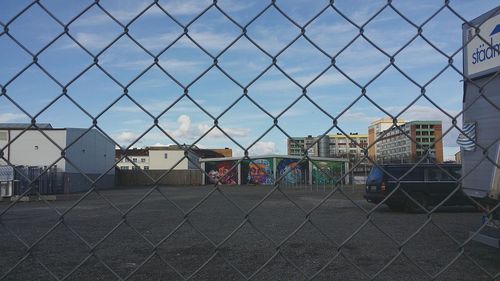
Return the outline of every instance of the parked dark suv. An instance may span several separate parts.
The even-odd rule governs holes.
[[[397,186],[397,181],[388,174],[396,178],[400,178],[400,188],[385,201],[389,208],[396,211],[414,211],[422,209],[405,195],[402,189],[427,209],[440,203],[456,189],[459,183],[455,180],[460,179],[461,165],[457,164],[419,164],[415,169],[411,170],[415,164],[386,164],[379,167],[374,166],[368,175],[364,197],[369,202],[377,204],[386,198]],[[470,205],[471,203],[460,189],[450,198],[442,205]]]

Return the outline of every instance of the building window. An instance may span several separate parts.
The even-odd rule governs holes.
[[[164,159],[168,159],[168,153],[164,153]]]
[[[149,170],[149,166],[144,166],[143,170],[144,169],[145,170]]]
[[[141,158],[141,163],[145,163],[146,161],[146,159],[145,158]]]
[[[137,163],[137,158],[134,158],[132,159],[134,163]]]
[[[133,165],[132,170],[140,170],[140,167],[134,166]]]
[[[123,170],[129,170],[129,167],[127,166],[121,166],[120,169]]]

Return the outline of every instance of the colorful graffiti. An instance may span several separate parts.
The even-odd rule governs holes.
[[[242,164],[242,175],[246,175],[246,179],[243,179],[246,184],[266,185],[270,185],[274,184],[273,169],[273,158],[269,159],[258,159],[250,161],[244,161]]]
[[[313,184],[332,184],[337,182],[341,178],[343,171],[345,163],[341,162],[319,161],[315,161],[312,170],[312,178]]]
[[[277,172],[278,177],[285,175],[282,180],[283,183],[295,184],[302,183],[306,183],[307,181],[306,171],[307,171],[307,163],[299,163],[299,159],[285,159],[287,158],[279,160],[278,159]]]
[[[235,161],[222,161],[220,162],[206,162],[205,169],[208,173],[207,182],[214,183],[218,182],[219,184],[234,185],[238,183],[238,171],[237,167],[231,170],[236,163]]]

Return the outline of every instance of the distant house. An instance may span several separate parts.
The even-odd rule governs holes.
[[[459,164],[463,163],[462,162],[461,151],[459,151],[454,155],[455,157],[455,162]]]
[[[188,151],[187,157],[185,157],[185,147],[174,145],[168,146],[154,146],[143,148],[134,148],[130,149],[125,152],[118,148],[115,153],[115,158],[118,162],[117,167],[122,170],[166,170],[170,169],[179,170],[198,169],[199,161],[200,158],[217,158],[232,157],[232,150],[228,148],[220,149],[202,149],[195,147],[189,150]]]
[[[0,123],[0,147],[3,151],[3,156],[6,160],[0,159],[0,165],[9,166],[39,167],[43,169],[52,166],[52,170],[64,174],[63,192],[80,192],[88,190],[91,184],[87,178],[94,179],[106,173],[96,184],[99,187],[114,187],[114,143],[96,129],[70,128],[54,128],[49,124],[36,124],[37,128],[30,127],[32,124],[14,123]]]

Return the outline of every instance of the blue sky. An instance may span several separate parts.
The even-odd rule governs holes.
[[[69,34],[94,55],[99,54],[99,64],[116,82],[95,66],[82,73],[94,60],[65,34],[38,55],[38,63],[62,85],[67,86],[67,94],[93,116],[99,114],[123,93],[122,86],[130,85],[127,93],[155,117],[170,107],[159,119],[159,125],[179,142],[190,144],[213,126],[213,120],[186,97],[171,106],[183,94],[183,86],[189,85],[189,95],[215,118],[243,94],[243,89],[214,67],[193,84],[195,79],[212,65],[214,60],[183,34],[183,28],[154,5],[129,25],[129,34],[154,56],[162,52],[158,64],[178,81],[173,80],[155,65],[143,73],[154,62],[152,57],[125,35],[102,53],[104,48],[120,35],[123,29],[95,5],[69,25]],[[332,116],[337,116],[361,94],[360,88],[331,66],[331,60],[302,37],[285,50],[280,51],[301,33],[299,29],[272,7],[246,28],[248,36],[272,56],[281,52],[277,59],[278,66],[299,84],[307,87],[308,96]],[[300,95],[302,90],[275,67],[268,68],[272,60],[243,36],[218,58],[218,65],[241,85],[248,88],[248,95],[272,115],[277,116]],[[34,116],[62,92],[62,88],[34,64],[12,81],[13,77],[31,63],[32,57],[4,33],[0,38],[0,85],[5,86],[8,96]],[[9,28],[9,34],[33,53],[37,53],[64,30],[37,4],[15,20],[10,20],[32,1],[11,0],[0,3],[0,21]],[[153,124],[153,119],[125,96],[98,118],[98,125],[120,144],[127,145]],[[219,125],[244,147],[250,145],[272,126],[274,120],[244,97],[219,119]],[[359,37],[336,57],[336,66],[363,87],[389,64],[389,59],[364,39]],[[393,67],[388,68],[366,87],[366,94],[390,113],[396,114],[420,94],[420,89]],[[213,6],[189,26],[189,36],[215,57],[240,35],[241,30]],[[305,28],[307,37],[331,56],[340,52],[358,33],[358,29],[329,7]],[[396,65],[419,84],[424,85],[447,66],[448,60],[421,38],[417,38],[394,57]],[[407,43],[418,31],[389,7],[364,27],[364,35],[391,56]],[[292,136],[316,135],[326,133],[333,121],[304,97],[279,118],[279,125]],[[446,54],[454,54],[461,46],[461,20],[446,8],[423,26],[423,35]],[[461,110],[462,92],[461,75],[449,68],[425,88],[428,96],[453,116]],[[91,127],[92,120],[66,97],[62,97],[37,118],[37,122],[49,122],[58,127]],[[385,115],[365,98],[361,99],[340,116],[338,124],[346,132],[366,133],[370,122]],[[300,25],[304,25],[327,5],[327,1],[276,1],[276,5]],[[336,8],[357,24],[362,25],[384,5],[387,1],[335,1]],[[241,25],[245,25],[268,5],[268,1],[220,1],[217,5]],[[441,8],[442,1],[394,1],[393,6],[419,26]],[[159,5],[185,26],[209,5],[212,1],[158,1]],[[99,3],[125,26],[153,1],[103,1]],[[65,24],[95,1],[40,0],[41,4]],[[428,101],[421,99],[403,114],[405,120],[430,119],[442,120],[446,131],[452,122]],[[286,136],[275,127],[251,149],[251,154],[286,153]],[[450,6],[464,18],[470,20],[495,7],[495,1],[464,1],[451,1]],[[29,118],[5,97],[0,96],[0,122],[27,122]],[[236,145],[219,131],[214,130],[197,143],[204,147],[231,147],[240,155]],[[158,129],[153,129],[140,140],[136,146],[174,143]],[[445,159],[458,151],[455,141],[458,131],[452,130],[445,138]],[[462,59],[460,51],[454,58],[456,68],[462,70]],[[266,69],[257,81],[250,83]]]

